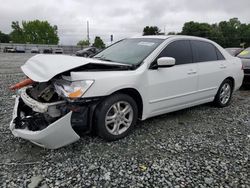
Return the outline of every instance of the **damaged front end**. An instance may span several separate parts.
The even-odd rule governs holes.
[[[84,93],[85,92],[78,87],[74,90],[67,81],[60,79],[47,82],[35,82],[28,86],[22,88],[18,90],[18,95],[16,96],[15,105],[13,113],[13,118],[10,124],[10,129],[14,135],[28,140],[40,146],[52,149],[58,148],[74,142],[80,138],[79,134],[89,133],[91,130],[93,112],[99,98],[88,99],[78,98],[73,98]],[[68,83],[69,87],[66,87]],[[67,97],[64,95],[70,95]]]
[[[94,83],[93,76],[80,78],[72,78],[71,72],[89,72],[131,70],[130,66],[119,63],[103,61],[96,59],[82,58],[64,55],[48,55],[40,54],[32,57],[21,67],[22,71],[28,78],[10,87],[11,90],[18,90],[13,114],[13,118],[10,125],[10,129],[15,136],[29,140],[38,145],[48,148],[55,149],[74,142],[80,138],[79,134],[85,134],[91,132],[92,120],[95,108],[99,102],[105,95],[89,97],[84,97],[85,94]]]

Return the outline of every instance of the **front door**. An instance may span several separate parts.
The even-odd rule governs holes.
[[[175,58],[176,62],[175,66],[148,70],[148,96],[150,109],[149,116],[157,115],[171,111],[179,108],[195,101],[195,95],[197,91],[198,87],[198,75],[197,64],[193,63],[193,59],[192,54],[190,43],[188,40],[177,40],[167,45],[167,46],[160,54],[156,59],[156,60],[161,57],[171,57]]]

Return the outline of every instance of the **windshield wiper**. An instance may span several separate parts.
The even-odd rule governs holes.
[[[112,60],[102,57],[92,57],[94,58],[105,61],[114,62]]]
[[[103,58],[99,58],[97,59],[110,62],[115,62],[109,59]]]
[[[121,64],[117,66],[124,66],[129,68],[130,69],[134,70],[136,67],[134,64],[130,64],[124,63],[113,61],[109,59],[107,59],[103,57],[94,57],[92,58],[96,58],[96,59],[110,62],[118,63]]]

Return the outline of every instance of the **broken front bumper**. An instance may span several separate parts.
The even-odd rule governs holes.
[[[72,115],[72,111],[70,111],[63,116],[57,119],[53,122],[41,130],[33,131],[26,128],[20,128],[16,127],[16,122],[20,119],[22,115],[20,112],[22,110],[20,103],[24,104],[23,103],[34,111],[40,113],[50,110],[51,104],[47,103],[41,103],[29,97],[26,93],[26,88],[19,90],[19,96],[16,97],[14,110],[13,111],[13,116],[12,120],[10,124],[10,129],[14,136],[23,138],[32,142],[42,147],[53,149],[59,148],[68,144],[72,143],[76,141],[80,138],[78,134],[73,130],[71,121]],[[52,107],[53,105],[55,103],[52,103]]]

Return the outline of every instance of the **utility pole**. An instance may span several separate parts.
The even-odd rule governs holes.
[[[89,31],[89,21],[87,21],[87,40],[90,45]]]
[[[113,39],[113,33],[110,37],[111,43],[112,45]]]

